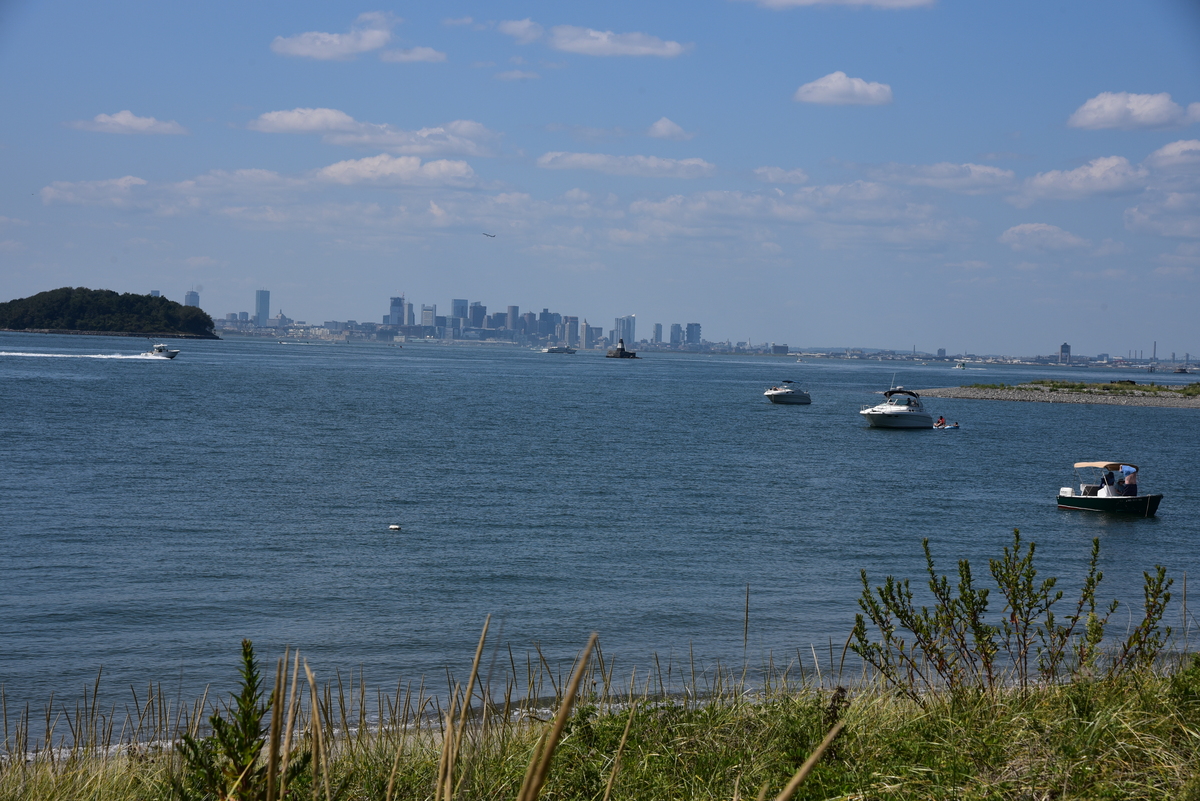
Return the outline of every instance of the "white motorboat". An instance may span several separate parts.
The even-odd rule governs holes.
[[[900,387],[895,387],[882,393],[886,398],[885,402],[874,406],[864,405],[860,411],[871,427],[917,429],[933,429],[933,416],[924,408],[917,393]]]
[[[807,392],[795,386],[792,380],[784,380],[779,385],[771,387],[763,393],[772,403],[793,405],[810,404],[812,399]]]
[[[961,361],[956,363],[952,369],[959,369],[966,370],[966,363],[963,361]]]
[[[541,353],[570,354],[576,353],[576,349],[564,346],[550,346],[542,349]]]
[[[168,349],[165,344],[157,343],[150,350],[142,354],[143,357],[172,359],[181,352],[177,349]]]

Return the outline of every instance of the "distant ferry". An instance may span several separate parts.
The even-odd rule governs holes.
[[[542,349],[541,353],[576,354],[576,349],[564,346],[550,346]]]

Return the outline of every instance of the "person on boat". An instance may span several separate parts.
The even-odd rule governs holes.
[[[1123,490],[1121,494],[1128,496],[1137,496],[1137,470],[1126,465],[1122,465],[1121,470],[1124,475],[1123,482]]]
[[[946,422],[944,416],[939,416],[939,417],[935,424],[935,428],[942,428],[946,427]]]
[[[1115,478],[1112,471],[1106,471],[1102,479],[1102,483],[1097,493],[1098,497],[1109,497],[1115,495]]]

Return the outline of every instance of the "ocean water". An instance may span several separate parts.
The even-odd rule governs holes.
[[[145,343],[133,339],[5,334],[0,337],[0,674],[10,705],[81,696],[103,666],[105,686],[121,691],[155,681],[186,699],[233,688],[240,638],[251,637],[264,657],[299,646],[320,678],[361,668],[371,683],[444,682],[446,667],[465,674],[486,614],[493,616],[492,640],[522,659],[537,646],[552,661],[570,660],[594,630],[619,670],[694,657],[700,666],[742,663],[746,587],[750,588],[748,659],[755,664],[842,646],[854,621],[861,568],[877,583],[888,573],[921,581],[925,536],[944,572],[969,557],[979,578],[1018,528],[1038,545],[1038,565],[1072,597],[1094,536],[1102,540],[1103,597],[1123,600],[1112,629],[1122,632],[1140,599],[1142,571],[1163,563],[1177,582],[1168,622],[1179,629],[1182,579],[1200,563],[1200,412],[1194,410],[929,399],[930,410],[962,425],[956,432],[870,430],[855,412],[893,382],[912,388],[1057,377],[1150,379],[1143,374],[1019,367],[959,370],[929,365],[650,353],[635,362],[487,347],[279,344],[273,341],[180,342],[176,361],[136,359]],[[1141,489],[1166,494],[1157,519],[1119,519],[1055,508],[1056,490],[1073,482],[1072,461],[1110,458],[1141,464]],[[814,397],[811,407],[772,406],[761,392],[786,377],[799,381]],[[1160,383],[1190,378],[1156,374]]]

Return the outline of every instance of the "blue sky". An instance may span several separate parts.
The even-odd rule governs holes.
[[[5,300],[65,285],[161,292],[178,300],[194,286],[212,315],[252,310],[254,289],[270,288],[274,310],[305,320],[380,320],[392,294],[447,309],[451,298],[577,315],[608,328],[616,315],[637,314],[641,336],[652,323],[701,322],[705,339],[1019,354],[1050,353],[1067,340],[1077,353],[1200,350],[1200,4],[1178,0],[1131,2],[704,0],[688,3],[454,2],[438,4],[9,2],[0,4],[0,170],[0,296]]]

